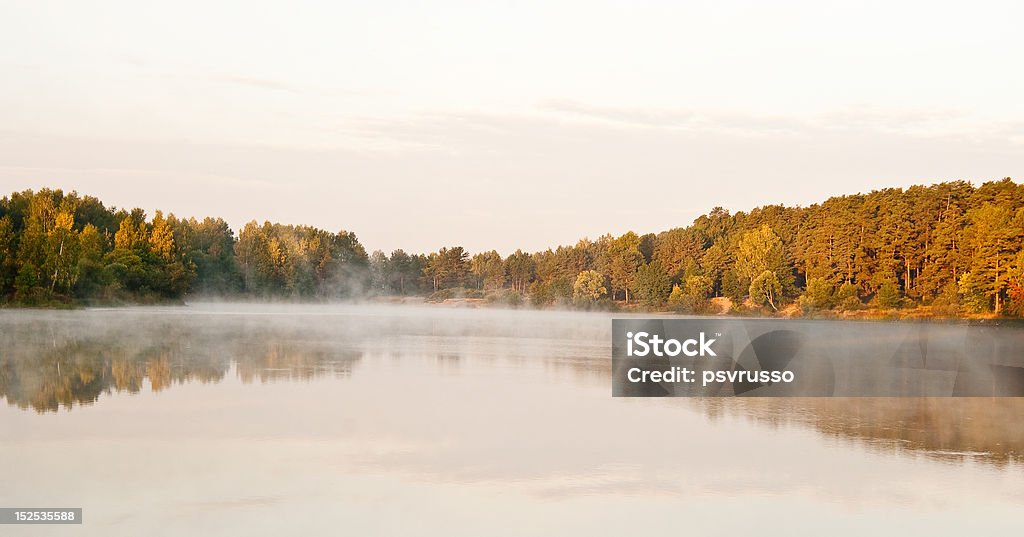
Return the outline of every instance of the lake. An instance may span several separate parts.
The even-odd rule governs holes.
[[[0,411],[1,507],[83,507],[81,526],[3,526],[3,535],[467,535],[723,535],[744,532],[795,535],[971,535],[1024,530],[1024,398],[611,398],[611,314],[456,308],[439,306],[194,304],[187,306],[54,311],[0,310]]]

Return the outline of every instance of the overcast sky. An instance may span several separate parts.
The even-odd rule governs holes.
[[[646,2],[554,1],[530,3],[468,2],[222,2],[62,2],[1,0],[0,13],[0,192],[47,186],[96,195],[112,205],[226,218],[236,230],[252,218],[355,231],[368,250],[424,252],[455,243],[471,249],[535,250],[609,233],[661,231],[685,225],[717,204],[734,211],[771,203],[806,205],[837,194],[958,179],[983,180],[1024,176],[1024,6],[1021,2]]]

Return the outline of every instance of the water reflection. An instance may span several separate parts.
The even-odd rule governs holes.
[[[471,312],[374,308],[331,310],[312,316],[286,308],[252,311],[202,307],[189,309],[148,309],[78,312],[0,312],[0,395],[16,407],[47,413],[92,403],[115,392],[163,391],[185,383],[218,383],[232,373],[242,384],[353,377],[362,362],[392,362],[395,370],[414,357],[427,357],[433,365],[421,382],[429,383],[460,375],[466,368],[481,367],[493,370],[544,370],[547,384],[566,377],[579,386],[610,387],[609,318],[602,315],[555,314],[523,315],[507,312]],[[792,426],[810,429],[837,441],[856,442],[878,453],[912,452],[947,462],[982,461],[998,465],[1024,460],[1024,398],[945,398],[857,399],[789,398],[785,399],[676,399],[665,404],[697,409],[712,422],[726,416],[740,416],[775,427]],[[492,382],[492,393],[514,393],[523,377],[507,376]],[[419,364],[404,364],[406,370],[419,372]],[[402,386],[383,386],[382,394]],[[517,396],[509,396],[509,404],[519,404]]]
[[[810,427],[832,439],[858,443],[873,451],[883,453],[914,452],[936,460],[951,462],[984,461],[1000,465],[1024,461],[1024,425],[1019,417],[1024,414],[1024,398],[802,398],[760,399],[697,399],[692,401],[713,420],[726,415],[744,416],[758,422],[776,426],[793,425]]]
[[[255,323],[242,317],[219,319],[216,323],[184,316],[154,319],[126,314],[92,317],[87,313],[32,313],[22,316],[7,314],[0,337],[0,395],[20,408],[46,412],[94,403],[100,396],[116,392],[139,393],[147,383],[154,393],[185,382],[220,382],[233,365],[239,378],[244,383],[284,380],[306,380],[321,376],[348,376],[361,353],[346,342],[323,336],[313,328],[274,322]]]

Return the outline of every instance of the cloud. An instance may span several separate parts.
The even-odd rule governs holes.
[[[926,138],[949,136],[996,138],[1014,140],[1019,138],[1019,123],[1003,119],[995,120],[973,116],[961,110],[942,108],[895,108],[865,104],[838,108],[815,114],[756,114],[725,110],[706,110],[700,111],[677,108],[651,108],[619,107],[589,104],[567,99],[548,99],[537,104],[536,109],[560,119],[577,120],[623,128],[661,129],[724,134],[739,136],[803,136],[833,130],[897,133]]]
[[[974,136],[983,132],[990,136],[993,123],[974,118],[968,114],[954,109],[922,108],[896,108],[871,105],[856,105],[833,110],[814,117],[812,121],[821,128],[836,129],[863,129],[883,132],[904,133],[916,136],[927,137],[941,136],[950,134],[957,135]]]
[[[391,92],[378,88],[366,89],[340,88],[301,84],[293,84],[269,78],[258,77],[235,73],[222,72],[199,75],[193,78],[205,81],[228,86],[270,91],[298,93],[309,95],[332,97],[361,97],[386,95]]]
[[[572,115],[582,118],[592,119],[633,126],[652,127],[679,127],[692,125],[698,117],[693,111],[679,109],[650,109],[619,107],[596,106],[565,99],[549,99],[538,104],[540,110]]]
[[[215,82],[259,89],[281,91],[299,91],[299,88],[289,84],[273,80],[228,74],[215,74],[206,76],[206,79]]]
[[[549,99],[538,104],[537,109],[544,112],[550,112],[560,116],[606,123],[623,127],[685,130],[701,132],[715,132],[746,136],[783,135],[797,134],[807,126],[807,121],[778,115],[762,115],[725,111],[699,111],[677,108],[647,108],[600,106],[563,99]]]

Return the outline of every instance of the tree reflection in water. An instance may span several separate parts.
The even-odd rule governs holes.
[[[123,314],[112,316],[109,323],[98,323],[83,314],[6,315],[0,335],[0,394],[12,405],[42,413],[91,404],[102,395],[117,392],[137,393],[147,387],[156,392],[187,382],[218,383],[233,369],[243,383],[306,380],[324,376],[349,377],[373,338],[382,334],[466,336],[465,327],[455,328],[429,320],[416,325],[411,319],[379,316],[372,321],[306,322],[300,317],[225,316],[213,322],[208,316],[158,315],[142,320]],[[772,425],[807,427],[835,440],[863,443],[873,450],[920,455],[949,462],[982,461],[997,465],[1024,461],[1024,398],[708,398],[670,401],[681,408],[696,408],[712,421],[733,415]],[[503,324],[492,318],[473,331],[477,354],[441,349],[436,356],[439,375],[451,373],[466,359],[486,364],[502,353],[516,357],[518,367],[527,367],[539,360],[545,369],[569,369],[578,383],[590,386],[611,383],[610,351],[593,350],[607,329],[608,319],[541,319],[537,328]],[[521,334],[549,329],[544,338],[522,339]],[[497,335],[488,342],[489,347],[481,347],[478,339]]]
[[[177,384],[196,381],[206,383],[221,381],[234,363],[242,383],[311,379],[321,375],[348,376],[361,353],[344,341],[321,337],[312,330],[296,330],[294,326],[276,328],[273,323],[252,324],[240,319],[209,325],[199,321],[185,322],[176,317],[175,322],[140,323],[125,327],[90,325],[89,329],[43,322],[28,322],[9,327],[0,334],[0,395],[20,408],[46,412],[94,403],[101,395],[116,392],[138,393],[147,382],[151,391],[160,391]]]

